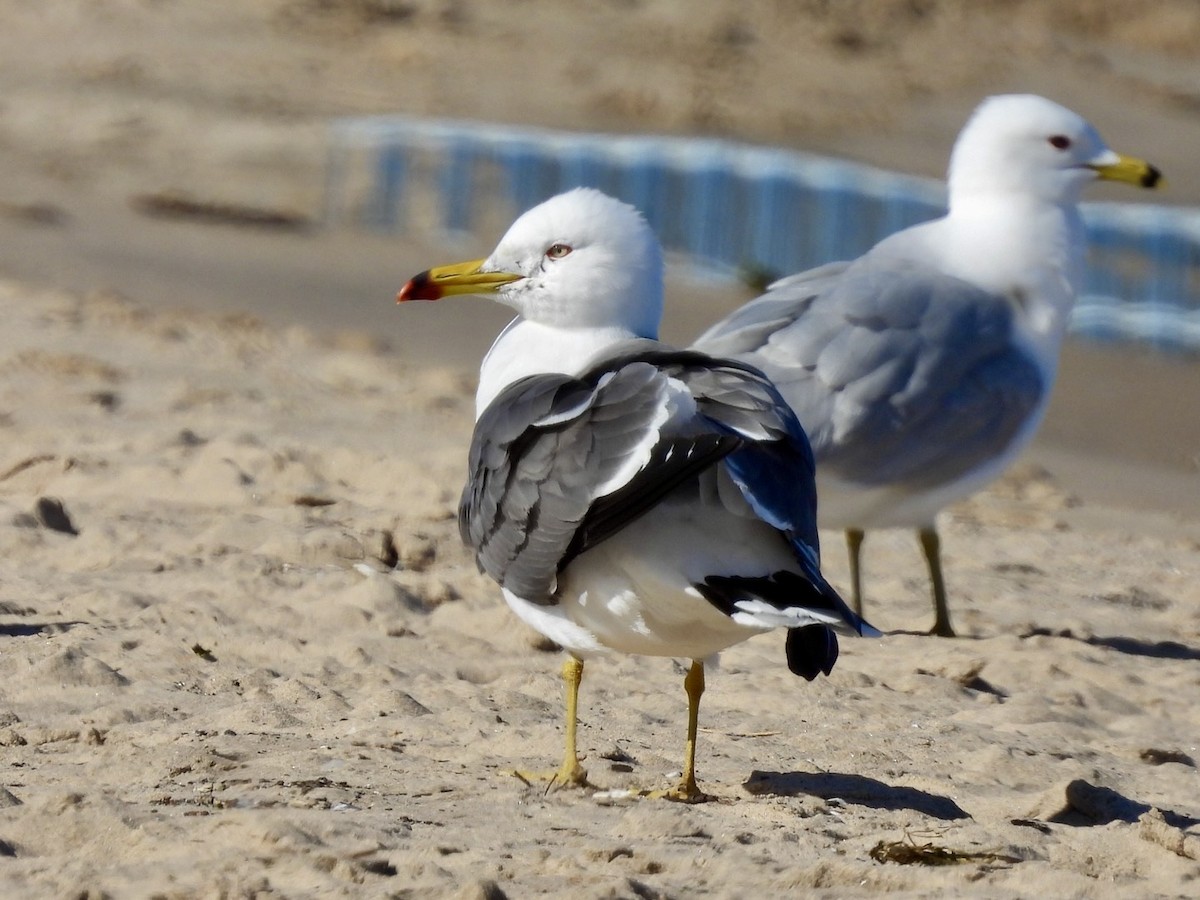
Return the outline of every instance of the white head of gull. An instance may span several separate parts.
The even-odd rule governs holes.
[[[1041,96],[1031,95],[999,95],[985,99],[972,114],[953,145],[947,179],[952,208],[975,197],[1023,198],[1052,205],[1077,204],[1084,188],[1098,179],[1121,181],[1152,188],[1160,178],[1157,170],[1140,160],[1123,156],[1109,149],[1094,126],[1078,114]]]
[[[468,475],[459,510],[461,535],[517,616],[569,652],[563,671],[567,692],[566,744],[562,766],[550,776],[555,784],[587,784],[576,754],[575,711],[584,657],[606,651],[692,659],[685,685],[690,707],[683,777],[662,796],[687,801],[705,800],[694,779],[695,735],[705,658],[763,631],[785,627],[788,667],[808,680],[830,672],[839,651],[834,628],[854,634],[877,633],[849,610],[819,572],[811,451],[796,418],[761,372],[743,364],[667,347],[654,340],[662,310],[662,260],[657,241],[638,211],[595,190],[579,189],[551,199],[520,216],[487,259],[431,269],[413,278],[400,292],[399,300],[433,299],[463,293],[488,294],[518,312],[483,360]]]
[[[504,387],[522,376],[547,372],[577,373],[603,347],[632,338],[657,339],[663,308],[663,264],[660,246],[645,219],[633,208],[598,191],[583,187],[554,197],[520,215],[488,258],[435,269],[414,278],[404,289],[400,299],[434,299],[453,294],[487,293],[519,314],[498,337],[482,364],[476,402],[477,418]]]
[[[997,477],[1030,441],[1043,415],[1056,372],[1061,344],[1081,281],[1084,228],[1076,205],[1083,189],[1100,178],[1153,188],[1161,177],[1153,165],[1110,151],[1093,126],[1077,114],[1038,95],[989,97],[974,112],[954,145],[948,176],[949,213],[889,236],[857,260],[829,264],[784,279],[705,333],[693,347],[718,355],[736,357],[761,368],[776,384],[807,429],[818,464],[822,526],[846,529],[854,607],[863,610],[859,556],[865,530],[883,527],[916,527],[929,568],[935,611],[934,634],[953,636],[942,575],[936,513]]]

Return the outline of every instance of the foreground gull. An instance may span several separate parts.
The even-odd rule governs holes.
[[[1160,172],[1146,163],[1109,150],[1093,127],[1075,113],[1035,95],[989,97],[975,112],[955,143],[949,169],[949,211],[945,217],[894,234],[854,261],[830,264],[784,279],[705,333],[693,346],[705,352],[742,359],[764,370],[790,403],[808,433],[817,462],[821,525],[846,529],[855,610],[862,612],[859,554],[865,529],[900,526],[917,528],[930,573],[936,616],[934,634],[953,636],[942,576],[936,513],[994,479],[1030,441],[1042,417],[1056,372],[1059,350],[1081,277],[1083,229],[1076,204],[1084,186],[1100,178],[1154,187]]]
[[[690,714],[681,782],[662,796],[687,801],[704,800],[693,775],[698,706],[704,686],[704,658],[763,631],[785,627],[788,668],[809,680],[831,671],[839,650],[832,627],[859,634],[879,634],[849,610],[819,572],[811,451],[793,414],[763,374],[742,363],[672,349],[655,341],[662,310],[662,260],[658,243],[637,210],[594,190],[580,189],[547,200],[518,218],[489,258],[430,270],[414,277],[399,293],[398,300],[436,299],[453,294],[490,294],[519,313],[496,340],[482,364],[467,482],[460,505],[460,530],[481,568],[501,585],[506,602],[520,618],[567,650],[565,760],[551,778],[560,784],[587,784],[576,754],[576,704],[585,656],[606,650],[692,659],[685,682]]]

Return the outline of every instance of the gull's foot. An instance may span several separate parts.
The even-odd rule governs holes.
[[[957,637],[956,633],[949,623],[939,621],[930,630],[928,634],[932,636],[945,637]]]
[[[683,779],[677,785],[668,789],[645,792],[644,796],[654,799],[664,799],[674,802],[693,804],[705,803],[718,800],[716,796],[707,794],[700,790],[694,780]]]
[[[586,770],[577,762],[572,766],[565,763],[557,771],[543,771],[539,772],[518,770],[511,772],[514,776],[527,784],[540,783],[547,783],[546,791],[570,788],[595,788],[588,780]]]

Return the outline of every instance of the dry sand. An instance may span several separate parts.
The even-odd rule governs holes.
[[[471,423],[473,366],[505,315],[466,302],[395,311],[387,298],[413,270],[486,247],[339,233],[286,233],[151,219],[130,208],[130,198],[171,188],[208,200],[316,215],[324,117],[396,108],[571,127],[714,133],[836,152],[935,175],[964,113],[982,94],[1032,88],[1083,108],[1116,145],[1162,163],[1181,202],[1196,202],[1200,17],[1191,3],[1089,3],[874,3],[827,4],[610,2],[585,15],[566,2],[78,2],[1,4],[0,213],[0,700],[0,895],[7,897],[559,896],[582,897],[918,896],[1189,897],[1200,883],[1200,436],[1196,366],[1184,361],[1079,346],[1069,349],[1045,441],[1003,482],[946,515],[944,538],[951,599],[964,639],[931,640],[924,573],[911,534],[879,532],[867,544],[869,610],[888,638],[846,642],[834,676],[808,686],[786,672],[781,635],[759,637],[726,653],[703,701],[699,777],[719,801],[698,807],[544,792],[505,773],[556,761],[562,736],[557,657],[513,619],[459,546],[453,517]],[[616,657],[589,663],[583,687],[580,743],[594,781],[607,789],[660,786],[679,765],[686,712],[679,668],[667,660]],[[736,297],[674,279],[668,335],[683,341]],[[938,867],[873,860],[880,841],[980,855]],[[825,534],[828,574],[846,579],[840,538]]]

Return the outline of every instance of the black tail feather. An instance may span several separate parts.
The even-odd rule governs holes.
[[[819,673],[830,674],[838,657],[839,651],[837,636],[827,625],[809,625],[804,627],[788,629],[786,641],[786,653],[788,666],[791,671],[809,681],[814,680]]]
[[[796,607],[812,609],[824,613],[839,612],[840,598],[831,599],[820,591],[811,581],[799,573],[782,570],[765,576],[707,576],[703,582],[692,584],[708,601],[725,614],[731,616],[738,612],[737,603],[741,601],[760,600],[780,610]]]

